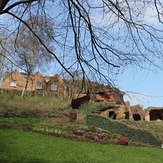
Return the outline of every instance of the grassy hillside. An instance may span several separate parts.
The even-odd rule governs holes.
[[[158,136],[162,141],[163,143],[163,121],[132,121],[125,120],[121,121],[121,123],[126,124],[128,126],[133,128],[146,130]]]
[[[94,127],[103,129],[109,132],[110,133],[115,134],[119,134],[123,136],[129,140],[130,142],[130,144],[134,142],[142,143],[147,145],[151,145],[159,147],[161,147],[162,143],[162,142],[153,132],[153,134],[150,132],[144,129],[138,129],[128,126],[127,125],[122,123],[122,121],[118,120],[109,119],[95,114],[91,114],[86,116],[86,124],[89,126],[94,126]]]
[[[151,162],[156,163],[161,163],[163,159],[162,150],[153,148],[141,147],[127,147],[123,146],[105,145],[87,143],[79,142],[51,136],[43,135],[38,134],[29,132],[25,132],[21,130],[5,129],[0,129],[0,162],[4,163],[7,162],[23,162],[52,163],[62,163],[71,162],[76,163],[85,162],[99,162],[103,163],[107,162],[122,163],[130,163],[128,162],[137,163],[147,163]]]
[[[25,97],[23,98],[15,94],[9,93],[0,94],[0,117],[51,117],[65,114],[69,114],[69,105],[68,101],[64,101],[62,97],[61,96],[45,97]]]
[[[2,117],[0,120],[0,124],[8,124],[12,128],[21,128],[21,126],[30,126],[30,129],[44,130],[50,131],[57,132],[65,134],[72,134],[72,130],[76,129],[87,128],[84,123],[78,124],[70,124],[68,116],[71,110],[69,103],[64,101],[61,97],[57,96],[51,97],[26,97],[22,98],[19,96],[11,94],[0,94],[0,117]],[[159,121],[153,121],[149,122],[145,121],[135,121],[123,120],[118,122],[126,125],[129,127],[139,129],[146,130],[151,133],[158,136],[163,143],[163,134],[162,130],[163,126],[163,121],[157,122]],[[80,109],[80,113],[85,117],[88,114],[97,110],[97,109],[109,106],[113,104],[105,103],[91,103],[83,105]],[[122,136],[114,132],[114,136],[110,135],[110,139],[111,139],[110,143],[115,143],[116,140],[112,141],[112,137],[118,136],[115,139]],[[35,120],[30,117],[38,118],[39,123],[35,125],[36,120]],[[91,131],[89,134],[97,134],[95,133]],[[40,123],[40,118],[42,119]],[[140,142],[135,142],[136,144]],[[114,119],[113,122],[114,124]]]

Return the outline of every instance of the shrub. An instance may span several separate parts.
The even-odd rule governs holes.
[[[86,103],[82,105],[81,104],[80,111],[83,115],[91,114],[91,113],[96,111],[100,109],[108,108],[109,106],[113,106],[113,103],[108,103],[107,101],[107,103],[93,102],[88,102],[90,103]]]
[[[108,134],[106,133],[101,132],[103,133],[98,133],[97,135],[99,139],[106,139],[108,136]]]
[[[99,137],[96,135],[87,135],[84,137],[90,139],[95,140],[99,140]]]
[[[86,131],[82,130],[77,129],[72,131],[75,135],[83,136],[85,132]]]
[[[128,146],[128,140],[124,138],[122,138],[117,141],[117,145],[123,145]]]
[[[161,140],[160,140],[155,136],[151,133],[145,130],[143,130],[131,128],[123,124],[119,121],[117,121],[105,118],[95,114],[93,115],[87,115],[86,118],[86,124],[89,126],[99,127],[105,130],[107,130],[112,133],[120,134],[125,137],[142,142],[147,143],[151,145],[158,146],[160,147],[161,143]]]

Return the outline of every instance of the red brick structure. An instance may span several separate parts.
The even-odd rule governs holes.
[[[66,92],[65,91],[65,86],[63,81],[59,76],[59,75],[50,76],[50,75],[43,76],[40,72],[36,72],[35,74],[31,74],[29,77],[29,79],[27,87],[27,92],[40,93],[47,94],[45,93],[56,94],[60,94],[65,96]],[[6,72],[6,74],[3,80],[2,89],[5,90],[13,90],[22,91],[24,87],[26,82],[27,75],[26,73],[22,73],[16,70],[10,73]]]

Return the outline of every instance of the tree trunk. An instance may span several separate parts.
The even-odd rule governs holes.
[[[9,1],[10,0],[0,0],[0,11],[2,11],[6,5]]]
[[[29,78],[30,75],[28,73],[27,77],[26,82],[25,84],[22,92],[21,97],[24,97],[24,95],[27,89]]]

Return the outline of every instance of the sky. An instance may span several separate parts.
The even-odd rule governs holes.
[[[163,105],[163,85],[162,87],[163,81],[163,72],[159,71],[159,72],[148,71],[148,70],[137,69],[134,67],[128,67],[123,73],[118,76],[117,75],[116,84],[120,90],[124,91],[127,95],[124,96],[124,100],[126,101],[130,101],[130,104],[133,105],[140,104],[144,109],[150,106],[162,107]],[[155,24],[156,18],[156,14],[152,8],[152,6],[150,6],[146,12],[145,18],[144,18],[147,22],[151,24]],[[6,16],[1,16],[0,19],[0,21],[6,20]],[[149,12],[151,16],[149,18]],[[96,16],[95,14],[97,22],[97,15]]]
[[[144,109],[150,106],[161,107],[163,107],[163,72],[161,71],[156,72],[150,71],[146,71],[142,69],[138,70],[137,70],[133,68],[129,68],[131,69],[126,69],[124,73],[118,76],[117,80],[117,84],[119,88],[123,91],[125,91],[127,95],[124,96],[124,100],[126,101],[130,101],[130,104],[133,105],[140,104],[143,108]]]

